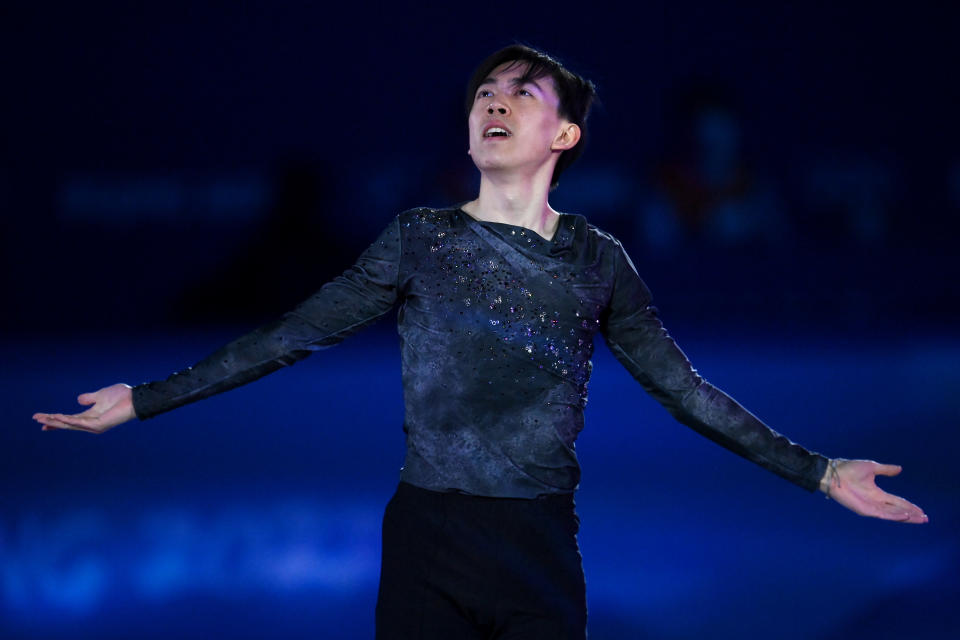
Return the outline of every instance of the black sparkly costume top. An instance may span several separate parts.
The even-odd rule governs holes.
[[[582,428],[595,334],[602,333],[614,354],[646,390],[682,422],[729,449],[811,491],[816,489],[828,462],[772,430],[722,392],[700,377],[659,321],[648,290],[618,242],[577,215],[563,214],[552,242],[523,227],[475,220],[460,209],[415,209],[399,215],[351,267],[289,313],[223,347],[193,367],[133,388],[134,409],[141,420],[251,381],[338,343],[400,304],[398,316],[405,406],[406,456],[400,479],[422,488],[501,497],[527,497],[575,491],[581,476],[574,443]]]

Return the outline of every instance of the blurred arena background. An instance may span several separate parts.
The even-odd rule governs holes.
[[[319,3],[5,4],[0,11],[0,52],[5,65],[0,181],[2,385],[10,402],[0,453],[0,636],[12,638],[372,638],[382,509],[395,487],[403,446],[399,353],[393,316],[341,345],[237,391],[96,437],[74,432],[43,433],[29,418],[34,411],[71,411],[76,395],[111,383],[160,379],[285,310],[346,268],[397,212],[419,205],[440,206],[472,199],[478,180],[468,154],[462,95],[472,67],[491,51],[516,40],[541,47],[597,83],[601,100],[591,116],[589,146],[552,195],[554,208],[581,214],[621,239],[653,293],[664,322],[703,374],[789,437],[825,454],[903,464],[904,474],[883,486],[920,504],[932,520],[923,528],[866,520],[763,472],[671,421],[598,343],[586,427],[577,446],[585,472],[578,498],[592,638],[957,638],[960,634],[956,424],[960,415],[960,302],[957,241],[960,224],[957,9],[932,1],[897,7],[848,2],[785,6],[690,1],[638,5],[354,4],[332,8]]]

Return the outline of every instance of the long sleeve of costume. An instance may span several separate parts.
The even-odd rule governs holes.
[[[651,302],[651,294],[621,248],[617,256],[614,289],[607,315],[602,320],[601,329],[612,352],[640,384],[680,422],[739,455],[811,491],[815,491],[828,463],[824,456],[811,452],[771,429],[731,398],[702,378],[663,327]]]
[[[315,351],[333,346],[385,314],[393,307],[397,299],[400,247],[399,220],[395,219],[373,244],[364,252],[353,266],[284,316],[249,333],[223,347],[192,367],[172,374],[164,380],[141,384],[132,389],[135,414],[142,420],[181,406],[242,385],[303,359]]]

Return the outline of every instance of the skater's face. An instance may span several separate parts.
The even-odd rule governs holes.
[[[558,112],[559,100],[552,77],[548,75],[537,78],[523,77],[528,65],[515,62],[507,62],[495,68],[478,87],[469,116],[470,153],[480,172],[513,171],[534,172],[549,164],[551,170],[561,152],[574,146],[579,139],[580,131],[578,126],[561,117]]]

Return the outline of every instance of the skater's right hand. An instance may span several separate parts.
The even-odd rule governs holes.
[[[81,405],[93,405],[84,412],[72,415],[39,413],[33,414],[33,419],[42,424],[42,430],[67,429],[84,431],[99,434],[136,417],[132,400],[132,388],[125,384],[115,384],[95,392],[81,394],[77,399]]]

